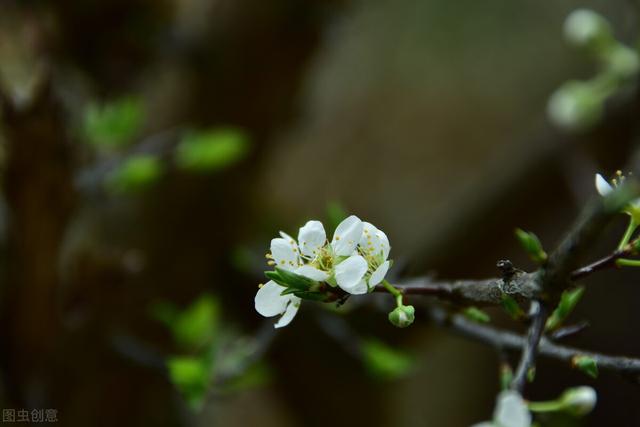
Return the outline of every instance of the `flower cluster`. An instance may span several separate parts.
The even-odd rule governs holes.
[[[278,328],[288,325],[296,314],[302,299],[327,300],[327,290],[339,288],[346,293],[355,295],[367,293],[383,280],[392,263],[388,258],[390,247],[386,234],[368,222],[364,222],[352,215],[340,223],[334,232],[332,240],[328,241],[324,227],[320,221],[312,220],[299,229],[297,241],[286,233],[280,232],[281,237],[272,239],[270,251],[266,256],[274,270],[266,273],[271,280],[260,287],[255,297],[255,307],[257,312],[266,317],[283,315],[274,326]]]

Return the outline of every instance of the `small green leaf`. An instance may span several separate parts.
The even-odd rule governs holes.
[[[201,348],[211,343],[217,333],[219,322],[220,310],[218,302],[212,295],[203,295],[184,311],[179,314],[171,326],[175,341],[184,348],[193,349]]]
[[[87,139],[92,145],[109,148],[115,148],[124,146],[130,143],[139,131],[143,123],[144,117],[143,103],[137,98],[133,97],[126,97],[115,101],[101,105],[96,104],[92,104],[86,109],[84,120],[84,132]]]
[[[490,316],[485,312],[475,307],[468,307],[463,312],[466,317],[475,322],[480,323],[486,323],[490,322]]]
[[[546,329],[550,331],[558,328],[571,313],[580,300],[584,293],[585,287],[578,287],[574,289],[564,291],[561,297],[559,304],[551,315],[547,320],[546,325]]]
[[[527,380],[530,384],[531,383],[534,381],[536,373],[536,367],[534,366],[532,366],[528,369],[527,374]]]
[[[268,384],[272,379],[272,371],[263,363],[255,363],[245,370],[239,375],[233,377],[222,386],[222,391],[226,393],[237,393],[242,391],[254,389]]]
[[[179,167],[186,170],[196,172],[211,172],[216,171],[231,165],[244,157],[248,151],[249,147],[248,139],[244,133],[238,130],[229,128],[189,133],[183,138],[176,151],[176,162]]]
[[[285,283],[287,287],[294,288],[303,291],[307,290],[314,285],[318,283],[317,282],[304,276],[299,275],[290,271],[282,269],[276,267],[276,270],[281,280]]]
[[[139,191],[148,187],[156,181],[162,175],[162,165],[158,159],[149,155],[136,155],[124,160],[122,164],[109,175],[107,182],[107,186],[114,191],[123,193]]]
[[[181,393],[192,409],[196,410],[200,408],[205,399],[212,371],[210,363],[206,358],[187,356],[174,356],[167,359],[167,367],[170,379],[176,387]]]
[[[511,367],[507,363],[503,363],[500,368],[500,382],[501,390],[507,390],[510,386],[513,379],[513,372]]]
[[[363,340],[361,347],[364,365],[368,372],[374,377],[381,380],[390,380],[397,379],[407,374],[412,367],[413,363],[412,358],[408,355],[389,346],[375,339]]]
[[[584,373],[594,378],[598,378],[598,371],[597,362],[593,358],[583,355],[579,355],[572,358],[572,366],[580,370]]]
[[[525,313],[519,305],[514,298],[507,294],[503,294],[501,304],[504,309],[513,319],[518,320],[522,319],[526,317]]]
[[[547,255],[542,246],[540,241],[536,235],[530,232],[527,232],[519,228],[516,228],[515,233],[517,238],[525,250],[533,261],[539,264],[545,263],[547,259]]]

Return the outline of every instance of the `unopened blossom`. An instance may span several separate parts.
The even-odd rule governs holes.
[[[594,389],[588,386],[583,386],[579,387],[573,388],[564,392],[561,398],[566,408],[575,414],[580,416],[585,415],[592,411],[596,404],[597,400],[597,395]]]
[[[611,183],[606,180],[602,175],[598,174],[595,175],[595,185],[599,194],[604,197],[610,194],[615,188],[623,183],[626,178],[621,171],[616,171],[616,177],[611,180]],[[640,224],[640,198],[632,200],[624,209],[624,212],[630,215],[636,224]]]
[[[503,391],[498,396],[497,402],[492,421],[476,424],[472,427],[531,427],[532,418],[525,402],[519,393],[512,391]]]

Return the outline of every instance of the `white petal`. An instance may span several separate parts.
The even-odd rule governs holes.
[[[352,215],[341,222],[336,229],[331,243],[337,256],[348,256],[354,251],[361,238],[363,230],[363,223],[357,216]]]
[[[324,245],[326,238],[326,234],[322,222],[313,220],[307,222],[304,226],[299,229],[298,240],[302,254],[309,256],[315,256]]]
[[[380,283],[384,278],[390,266],[390,261],[386,261],[378,267],[372,274],[369,280],[369,287],[373,287]]]
[[[369,288],[367,287],[367,283],[363,278],[359,283],[350,290],[349,293],[353,295],[360,295],[368,293]]]
[[[471,427],[496,427],[496,425],[494,423],[490,422],[482,422],[480,423],[475,424]]]
[[[499,394],[497,405],[494,414],[494,421],[502,427],[530,427],[531,423],[531,416],[527,407],[519,393],[512,391],[505,391]]]
[[[595,177],[595,185],[597,190],[600,195],[605,196],[612,192],[613,188],[600,174],[596,174]]]
[[[287,240],[283,238],[274,238],[271,242],[270,250],[277,267],[292,271],[299,267],[299,258],[297,245],[293,239]]]
[[[281,237],[288,241],[292,241],[294,240],[291,236],[286,233],[282,231],[279,232],[279,233]]]
[[[259,289],[254,299],[255,307],[256,311],[263,316],[268,317],[275,316],[284,312],[289,301],[290,301],[290,297],[280,295],[285,288],[279,285],[273,281],[269,281]]]
[[[386,234],[368,222],[363,222],[363,232],[359,244],[364,251],[371,255],[377,256],[382,252],[382,259],[386,260],[390,251],[389,241]]]
[[[327,280],[329,276],[326,272],[320,270],[310,265],[304,265],[295,270],[295,273],[316,281],[320,281],[321,282]]]
[[[275,323],[274,328],[280,328],[286,326],[291,322],[297,313],[300,306],[301,300],[299,297],[291,296],[290,302],[286,308],[286,310],[281,318]]]
[[[338,286],[347,292],[351,293],[358,288],[359,291],[359,286],[368,268],[366,260],[361,256],[357,255],[353,255],[342,262],[335,267],[335,275]]]

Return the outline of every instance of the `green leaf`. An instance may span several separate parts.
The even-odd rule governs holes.
[[[150,155],[135,155],[124,160],[122,164],[109,175],[107,182],[107,186],[114,191],[123,193],[139,191],[148,187],[159,179],[162,173],[162,165],[158,159]]]
[[[103,104],[91,104],[85,112],[83,129],[85,136],[89,143],[96,146],[108,148],[115,148],[124,146],[130,143],[139,132],[142,126],[144,119],[144,111],[142,102],[138,98],[132,97],[125,97],[114,101]]]
[[[276,267],[274,271],[265,272],[266,277],[287,288],[293,288],[299,291],[306,291],[319,282],[286,270]]]
[[[501,304],[504,309],[513,319],[518,320],[522,319],[526,317],[525,313],[519,305],[514,298],[507,294],[503,294]]]
[[[174,356],[167,359],[167,367],[170,378],[172,382],[181,393],[192,409],[197,410],[202,406],[206,395],[211,376],[212,368],[207,358],[190,356]]]
[[[224,168],[231,165],[240,160],[247,154],[249,147],[248,139],[245,134],[238,130],[229,128],[225,129],[220,129],[189,133],[182,140],[177,148],[176,155],[176,164],[182,169],[194,172],[213,172]]]
[[[205,294],[197,300],[190,306],[179,314],[171,326],[175,341],[184,348],[189,349],[199,349],[211,343],[215,337],[219,326],[220,309],[218,301],[212,296]]]
[[[222,386],[222,391],[226,393],[237,393],[243,391],[257,388],[269,384],[272,379],[272,372],[265,363],[256,363],[252,365],[239,375],[232,378]]]
[[[539,264],[545,263],[548,257],[545,251],[544,251],[541,243],[537,236],[533,233],[525,231],[519,228],[516,228],[515,233],[517,238],[525,250],[533,261]]]
[[[564,291],[561,297],[559,304],[551,315],[547,320],[546,325],[546,330],[554,330],[558,328],[571,313],[580,300],[585,291],[585,287],[578,287],[574,289]]]
[[[510,386],[513,379],[513,372],[511,368],[508,363],[503,363],[500,367],[500,382],[501,390],[507,390]]]
[[[480,323],[488,323],[490,320],[490,316],[485,312],[475,307],[468,307],[463,312],[466,317],[475,322]]]
[[[375,339],[363,340],[361,347],[364,365],[367,370],[374,378],[382,380],[390,380],[397,379],[407,374],[412,367],[413,363],[412,358],[403,352],[390,347],[382,342]]]
[[[582,355],[577,355],[572,360],[572,366],[580,370],[584,373],[594,378],[598,378],[598,368],[596,360],[590,357]]]

